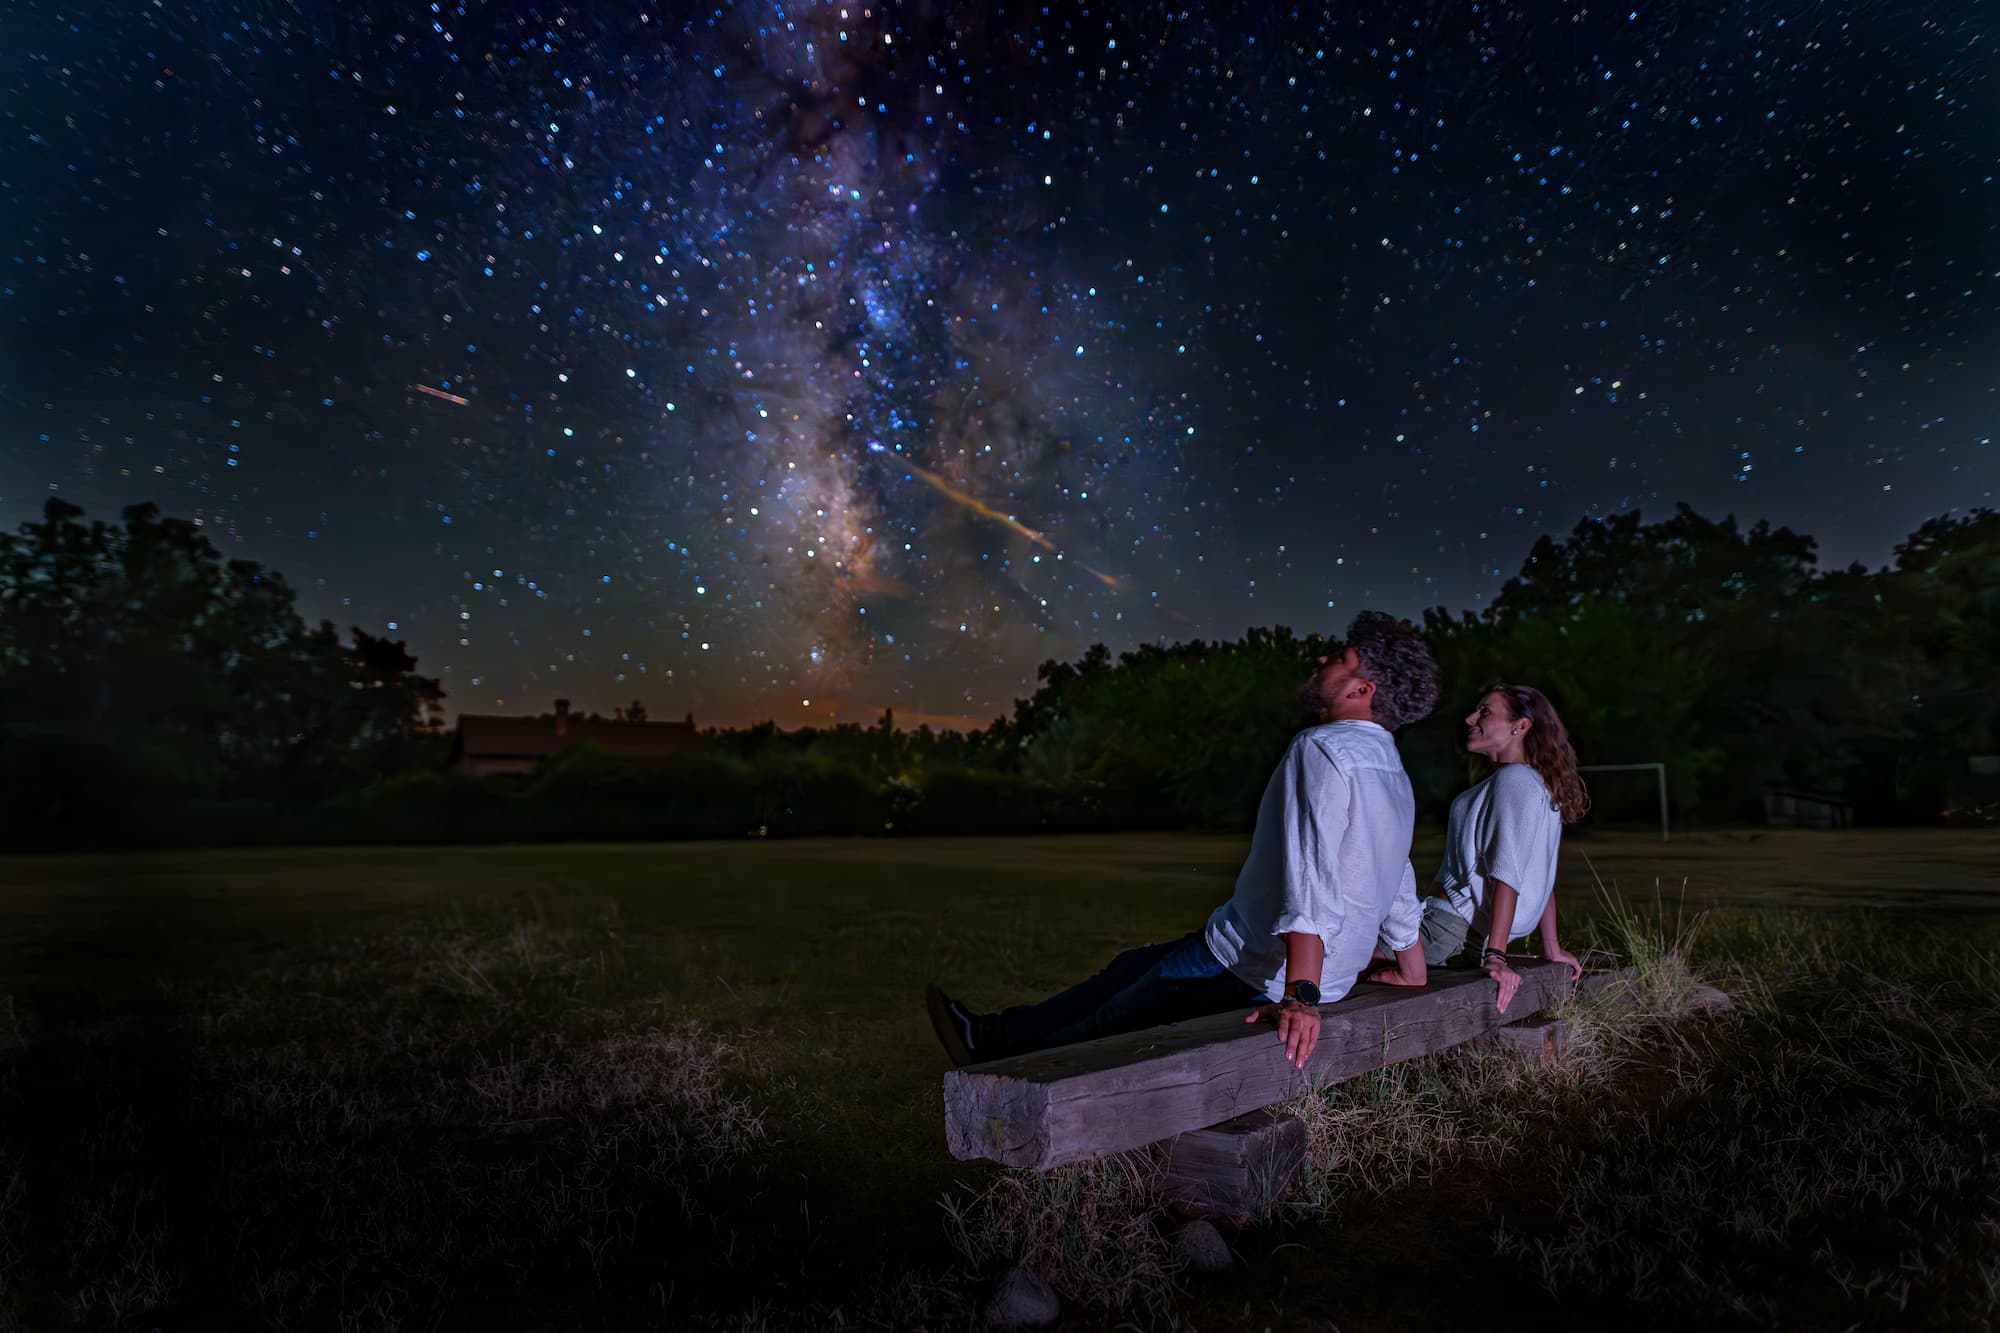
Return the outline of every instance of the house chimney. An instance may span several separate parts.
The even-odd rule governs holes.
[[[566,699],[556,699],[555,704],[555,731],[558,738],[565,737],[569,728],[569,715],[570,701]]]

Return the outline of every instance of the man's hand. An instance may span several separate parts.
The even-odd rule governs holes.
[[[1498,985],[1496,1008],[1500,1013],[1505,1013],[1520,984],[1520,977],[1502,957],[1496,954],[1488,954],[1483,961],[1484,970]]]
[[[1279,1039],[1284,1043],[1287,1061],[1302,1069],[1317,1044],[1321,1025],[1319,1009],[1288,998],[1280,1003],[1262,1005],[1245,1017],[1250,1024],[1273,1018],[1277,1025]]]
[[[1549,948],[1544,951],[1545,958],[1563,963],[1568,968],[1571,981],[1579,980],[1583,972],[1582,963],[1572,954],[1558,946]]]

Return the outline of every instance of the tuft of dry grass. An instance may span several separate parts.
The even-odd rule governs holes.
[[[1294,1216],[1330,1221],[1355,1204],[1441,1183],[1489,1194],[1496,1256],[1524,1266],[1553,1298],[1591,1293],[1651,1310],[1780,1321],[1986,1324],[2000,1314],[2000,1226],[2000,972],[1994,951],[1969,947],[1956,932],[1877,931],[1867,918],[1684,915],[1655,901],[1642,913],[1611,900],[1594,929],[1638,969],[1629,988],[1565,1006],[1568,1041],[1554,1068],[1539,1069],[1462,1047],[1299,1096],[1288,1107],[1308,1124],[1308,1161]],[[1707,975],[1721,979],[1738,1006],[1733,1022],[1686,1021]],[[1534,1161],[1538,1195],[1525,1201],[1495,1187],[1514,1162]]]
[[[1503,1153],[1518,1136],[1518,1127],[1495,1114],[1502,1097],[1519,1085],[1519,1061],[1504,1056],[1495,1058],[1468,1052],[1450,1052],[1389,1066],[1344,1083],[1311,1090],[1287,1101],[1280,1109],[1303,1119],[1307,1131],[1305,1160],[1296,1194],[1287,1207],[1296,1216],[1335,1217],[1349,1199],[1384,1197],[1431,1178],[1446,1167],[1466,1159],[1488,1159]]]
[[[740,1087],[756,1077],[743,1052],[691,1020],[604,1002],[605,979],[618,967],[614,921],[565,926],[534,916],[477,920],[459,916],[287,956],[227,992],[181,994],[171,1062],[154,1068],[118,1029],[84,1030],[79,1086],[103,1105],[94,1117],[43,1127],[63,1197],[38,1199],[17,1173],[0,1174],[0,1303],[10,1298],[22,1238],[60,1214],[27,1310],[94,1327],[154,1322],[169,1308],[233,1309],[262,1326],[388,1328],[425,1321],[470,1278],[490,1274],[502,1290],[543,1281],[580,1291],[652,1282],[663,1252],[712,1241],[725,1269],[771,1247],[775,1236],[738,1230],[769,1139],[762,1110]],[[148,1107],[136,1097],[171,1075],[173,1104]],[[65,1256],[59,1291],[46,1281],[54,1254]]]
[[[1702,981],[1688,962],[1703,922],[1629,912],[1608,919],[1600,933],[1637,966],[1637,980],[1623,991],[1567,1005],[1567,1040],[1552,1067],[1529,1066],[1510,1051],[1481,1045],[1461,1046],[1300,1094],[1278,1108],[1305,1121],[1308,1145],[1301,1180],[1281,1213],[1295,1223],[1332,1224],[1355,1202],[1389,1197],[1460,1174],[1470,1181],[1504,1169],[1522,1153],[1535,1150],[1577,1119],[1616,1120],[1604,1103],[1633,1064],[1684,1044],[1676,1029]],[[1044,1275],[1067,1299],[1167,1316],[1180,1289],[1148,1182],[1150,1165],[1143,1153],[1046,1172],[1004,1171],[970,1199],[945,1199],[946,1223],[956,1248],[973,1269],[1018,1263]]]
[[[811,955],[782,1005],[710,1008],[724,1033],[655,998],[676,972],[737,976],[749,962],[698,931],[654,930],[630,955],[618,916],[579,907],[438,910],[436,902],[269,952],[267,943],[168,991],[115,949],[75,987],[23,990],[20,1014],[0,998],[0,1329],[241,1324],[275,1328],[604,1325],[742,1330],[968,1327],[987,1270],[1020,1261],[1055,1279],[1079,1325],[1241,1327],[1285,1322],[1278,1299],[1319,1316],[1346,1285],[1443,1238],[1479,1277],[1510,1284],[1535,1311],[1705,1325],[1733,1315],[1789,1327],[1982,1327],[2000,1322],[1999,954],[1968,917],[1946,930],[1825,914],[1689,914],[1658,889],[1625,920],[1564,920],[1581,941],[1648,960],[1636,1007],[1573,1005],[1562,1059],[1550,1070],[1464,1048],[1321,1091],[1296,1107],[1313,1128],[1309,1185],[1273,1232],[1237,1237],[1246,1282],[1181,1283],[1140,1161],[1040,1176],[937,1164],[934,1053],[908,1058],[922,1026],[889,1013],[877,922]],[[1680,1021],[1681,1008],[1705,979],[1737,1000],[1735,1021]],[[924,945],[975,952],[989,941],[921,916]],[[863,865],[809,902],[878,894],[878,872]],[[1441,1283],[1399,1318],[1451,1317],[1459,1297]],[[823,1019],[858,1013],[868,1035],[829,1043]],[[994,970],[1050,966],[1037,946],[995,955]],[[975,1182],[929,1212],[950,1171]],[[1342,1312],[1343,1326],[1368,1327],[1375,1310]]]
[[[1281,1109],[1302,1119],[1307,1127],[1307,1161],[1290,1212],[1303,1218],[1335,1218],[1346,1202],[1383,1197],[1434,1181],[1443,1173],[1496,1168],[1530,1141],[1601,1098],[1633,1060],[1671,1035],[1701,983],[1687,961],[1703,920],[1632,912],[1608,894],[1596,939],[1604,946],[1590,951],[1599,963],[1633,968],[1632,982],[1559,1006],[1555,1012],[1565,1021],[1565,1039],[1552,1067],[1528,1064],[1507,1051],[1480,1044],[1456,1047],[1376,1070],[1340,1084],[1311,1089],[1287,1101]]]
[[[1016,1265],[1027,1268],[1048,1282],[1067,1301],[1119,1311],[1138,1309],[1164,1319],[1179,1288],[1178,1267],[1164,1231],[1164,1209],[1156,1194],[1159,1164],[1144,1150],[1062,1166],[1045,1172],[1011,1168],[994,1173],[984,1188],[963,1197],[947,1194],[941,1202],[952,1245],[975,1273]]]
[[[1496,1251],[1523,1263],[1549,1293],[1586,1291],[1702,1316],[1736,1316],[1788,1324],[1984,1325],[2000,1315],[1993,1265],[2000,1095],[2000,992],[1992,957],[1942,934],[1874,931],[1867,919],[1736,918],[1710,942],[1712,962],[1738,979],[1739,1023],[1654,1048],[1675,1089],[1661,1105],[1600,1117],[1595,1133],[1551,1145],[1547,1161],[1556,1196],[1554,1225],[1504,1227],[1495,1236]]]

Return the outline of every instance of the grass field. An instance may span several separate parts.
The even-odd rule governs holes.
[[[2000,1041],[1992,909],[2000,904],[2000,844],[1990,832],[1585,835],[1566,845],[1562,891],[1573,933],[1611,939],[1598,885],[1632,905],[1693,966],[1736,990],[1748,1016],[1728,1028],[1641,1026],[1608,1035],[1591,1063],[1532,1084],[1447,1056],[1347,1086],[1318,1104],[1320,1182],[1278,1225],[1237,1236],[1238,1274],[1199,1286],[1167,1269],[1146,1203],[1120,1193],[1115,1168],[1028,1181],[944,1154],[936,1051],[918,997],[930,977],[994,1006],[1056,989],[1132,943],[1185,932],[1227,892],[1243,840],[1168,836],[238,852],[0,861],[0,1327],[949,1327],[968,1320],[990,1267],[1068,1246],[1065,1327],[1401,1328],[1463,1315],[1459,1290],[1505,1291],[1509,1310],[1652,1326],[1697,1321],[1892,1327],[2000,1316]],[[1036,1209],[1070,1226],[1024,1227]]]

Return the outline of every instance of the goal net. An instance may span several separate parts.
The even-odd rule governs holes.
[[[1669,840],[1670,826],[1665,764],[1661,761],[1615,764],[1580,765],[1578,771],[1585,776],[1591,799],[1590,823],[1611,827],[1619,826],[1657,828],[1662,841]]]

